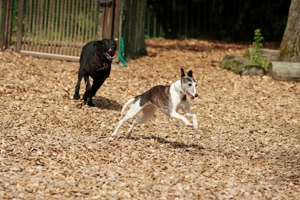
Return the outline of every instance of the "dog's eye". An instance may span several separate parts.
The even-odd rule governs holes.
[[[192,86],[191,82],[190,84],[189,82],[188,86]]]

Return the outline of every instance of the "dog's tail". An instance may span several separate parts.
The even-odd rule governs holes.
[[[122,117],[123,113],[130,103],[131,104],[135,99],[136,98],[131,98],[123,107],[121,111],[121,115]]]

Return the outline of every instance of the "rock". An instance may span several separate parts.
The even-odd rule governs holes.
[[[244,67],[240,73],[241,76],[248,75],[266,75],[267,73],[265,69],[259,66],[247,66],[245,67]]]
[[[261,55],[263,60],[270,62],[272,61],[276,61],[278,60],[279,50],[269,49],[260,49],[259,52]],[[255,49],[253,48],[250,48],[246,49],[246,50],[243,56],[243,57],[249,60],[251,60],[253,55],[255,51]]]
[[[226,55],[222,60],[220,64],[220,68],[231,70],[236,73],[242,75],[265,75],[266,73],[266,71],[258,64],[252,62],[247,59],[240,56],[239,55],[229,54],[230,55]]]

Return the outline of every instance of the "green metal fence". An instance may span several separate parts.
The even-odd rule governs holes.
[[[144,1],[140,0],[128,0],[124,1],[126,2],[124,9],[124,15],[125,19],[123,23],[123,32],[125,47],[125,56],[127,59],[137,57],[135,56],[146,54],[146,47],[144,37],[144,27],[146,8],[146,4]]]

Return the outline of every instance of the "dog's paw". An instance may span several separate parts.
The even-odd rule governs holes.
[[[95,106],[95,104],[91,102],[88,102],[88,106],[93,107]]]
[[[109,139],[109,141],[114,141],[116,137],[117,136],[111,136]]]
[[[189,123],[185,125],[189,126],[187,127],[193,127],[193,124]]]
[[[198,130],[198,123],[199,122],[195,121],[194,120],[193,125],[194,130]]]
[[[127,139],[130,138],[130,137],[132,133],[133,127],[132,127],[126,132],[125,136]]]
[[[80,99],[80,95],[75,95],[74,94],[73,99],[78,100]]]
[[[198,130],[198,123],[196,115],[193,115],[193,126],[194,130]]]
[[[88,100],[88,96],[86,92],[85,92],[83,96],[83,99],[86,103]]]

